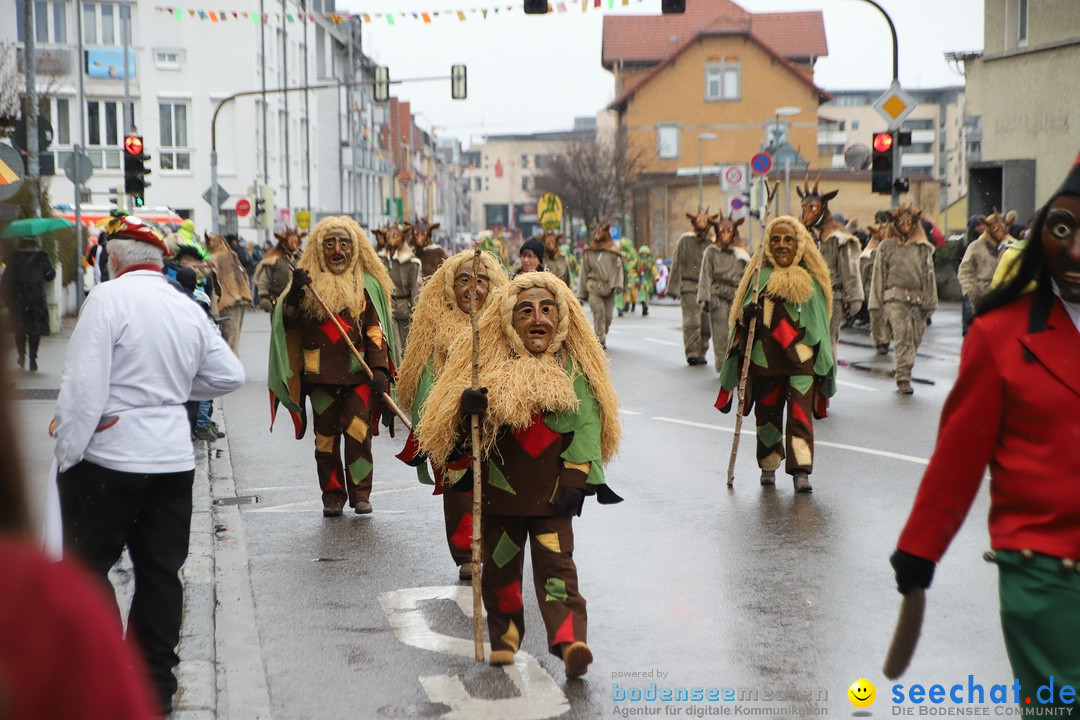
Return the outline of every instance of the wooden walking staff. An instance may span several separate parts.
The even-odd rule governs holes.
[[[727,486],[732,488],[734,480],[734,471],[737,453],[740,440],[743,415],[742,408],[747,390],[750,361],[757,322],[755,321],[748,325],[740,377],[735,399],[735,408],[736,412],[734,434],[727,475]],[[762,245],[755,254],[757,261],[753,270],[752,287],[752,303],[757,303],[759,296],[759,286],[761,269],[764,259],[764,244],[768,241],[764,234],[760,239]],[[762,226],[767,225],[770,205],[779,187],[779,181],[770,190],[766,184],[767,198],[762,218]]]
[[[336,314],[331,311],[327,305],[310,284],[304,289],[310,293],[329,316],[344,339],[353,355],[369,379],[374,379],[373,373],[347,334]],[[382,394],[383,402],[402,422],[409,431],[413,430],[412,423],[391,397],[388,391]]]
[[[473,466],[473,491],[471,561],[472,565],[473,622],[475,659],[479,662],[485,661],[483,641],[482,614],[482,584],[481,497],[482,487],[481,480],[480,435],[479,416],[472,413],[470,417],[471,425],[471,446]],[[479,386],[479,335],[476,302],[477,281],[481,265],[481,247],[477,245],[473,256],[469,293],[469,301],[472,336],[472,389],[477,390]]]

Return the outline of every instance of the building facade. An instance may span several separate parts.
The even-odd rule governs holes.
[[[1067,89],[1080,64],[1080,4],[1072,0],[984,0],[984,47],[981,53],[955,54],[963,62],[966,81],[968,114],[981,119],[981,159],[969,165],[970,212],[987,213],[994,207],[1017,210],[1022,221],[1032,216],[1036,210],[1055,191],[1074,160],[1080,145],[1080,96]]]
[[[236,204],[254,185],[267,184],[274,190],[273,224],[297,225],[299,210],[307,211],[312,222],[328,214],[348,213],[366,226],[386,219],[385,200],[396,168],[379,140],[379,128],[389,121],[386,105],[373,102],[371,81],[374,65],[360,50],[359,17],[331,19],[335,0],[269,2],[261,16],[258,2],[243,0],[227,11],[191,11],[157,6],[147,0],[109,1],[38,0],[35,4],[34,39],[40,114],[53,128],[53,144],[43,152],[43,166],[56,166],[48,189],[54,206],[73,205],[76,189],[62,171],[77,145],[89,156],[94,169],[83,190],[83,202],[106,203],[124,183],[121,142],[130,131],[142,135],[151,169],[145,196],[147,205],[167,205],[193,220],[200,231],[211,228],[211,206],[202,196],[210,186],[212,151],[216,150],[217,180],[227,195],[221,199],[220,227],[253,240],[269,237],[269,232],[250,229],[250,218],[236,218]],[[0,42],[18,43],[20,67],[25,58],[24,1],[16,0],[1,10]],[[79,99],[80,47],[85,57],[81,108]],[[262,91],[316,85],[318,89],[262,93]],[[125,96],[133,113],[125,119]]]

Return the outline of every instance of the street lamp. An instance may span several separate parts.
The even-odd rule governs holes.
[[[791,146],[786,133],[783,144],[779,143],[780,135],[780,117],[789,117],[797,115],[801,113],[801,109],[793,106],[782,106],[774,110],[775,122],[774,131],[777,142],[777,146],[774,152],[779,153],[784,145]],[[787,200],[787,208],[786,212],[790,215],[790,176],[791,152],[785,152],[783,161],[784,171],[785,193]],[[780,215],[779,200],[779,195],[777,195],[776,204],[777,202],[776,215]]]
[[[698,186],[699,196],[698,211],[701,212],[703,205],[703,170],[702,147],[702,142],[706,140],[713,140],[717,139],[716,133],[706,132],[698,135],[699,154],[698,177]]]

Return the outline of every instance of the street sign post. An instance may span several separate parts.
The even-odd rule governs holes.
[[[744,164],[728,164],[721,167],[721,190],[726,193],[731,192],[742,192],[746,190],[747,186],[747,175]]]
[[[204,201],[216,208],[220,208],[229,195],[228,191],[223,188],[220,184],[216,185],[216,199],[214,193],[215,187],[213,184],[206,189],[202,195]]]
[[[0,200],[6,200],[15,194],[22,185],[24,174],[24,167],[22,155],[10,145],[0,144]]]
[[[770,153],[762,151],[753,155],[750,161],[750,166],[754,175],[759,176],[768,174],[772,168],[773,163],[773,159]]]
[[[897,80],[894,80],[891,86],[874,102],[873,107],[888,123],[888,130],[896,130],[918,105],[913,97],[902,88]]]
[[[70,155],[63,168],[66,176],[71,182],[80,185],[86,182],[93,175],[93,166],[91,158],[86,154],[80,150],[78,153],[74,153]]]

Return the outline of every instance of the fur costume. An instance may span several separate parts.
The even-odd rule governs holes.
[[[489,388],[489,407],[482,420],[480,456],[486,456],[493,449],[500,428],[524,429],[530,426],[537,406],[549,413],[565,413],[578,409],[573,379],[583,376],[599,405],[602,421],[600,456],[593,465],[608,461],[617,452],[620,434],[617,398],[609,377],[608,360],[592,331],[581,307],[565,284],[549,272],[534,272],[519,276],[494,295],[479,320],[479,332],[482,342],[479,352],[479,386]],[[471,382],[471,335],[464,334],[451,348],[444,370],[423,409],[424,421],[419,434],[420,446],[438,467],[445,467],[453,451],[461,422],[458,399]],[[521,291],[533,287],[545,288],[555,297],[559,310],[559,323],[554,338],[544,355],[536,356],[527,351],[512,325],[513,308]]]
[[[209,263],[217,277],[221,293],[218,306],[222,310],[242,304],[246,307],[251,304],[251,294],[250,285],[247,273],[236,254],[222,236],[205,233],[206,242],[211,254]]]
[[[397,400],[405,408],[412,408],[426,367],[431,361],[436,378],[441,373],[451,346],[459,334],[471,328],[470,316],[458,309],[454,286],[456,276],[464,264],[473,260],[475,250],[467,249],[453,256],[440,266],[425,283],[413,313],[410,344],[405,354],[397,379]],[[494,294],[508,282],[506,274],[493,254],[481,252],[480,258],[483,270],[489,277],[489,290],[484,305],[476,309],[480,314]]]

